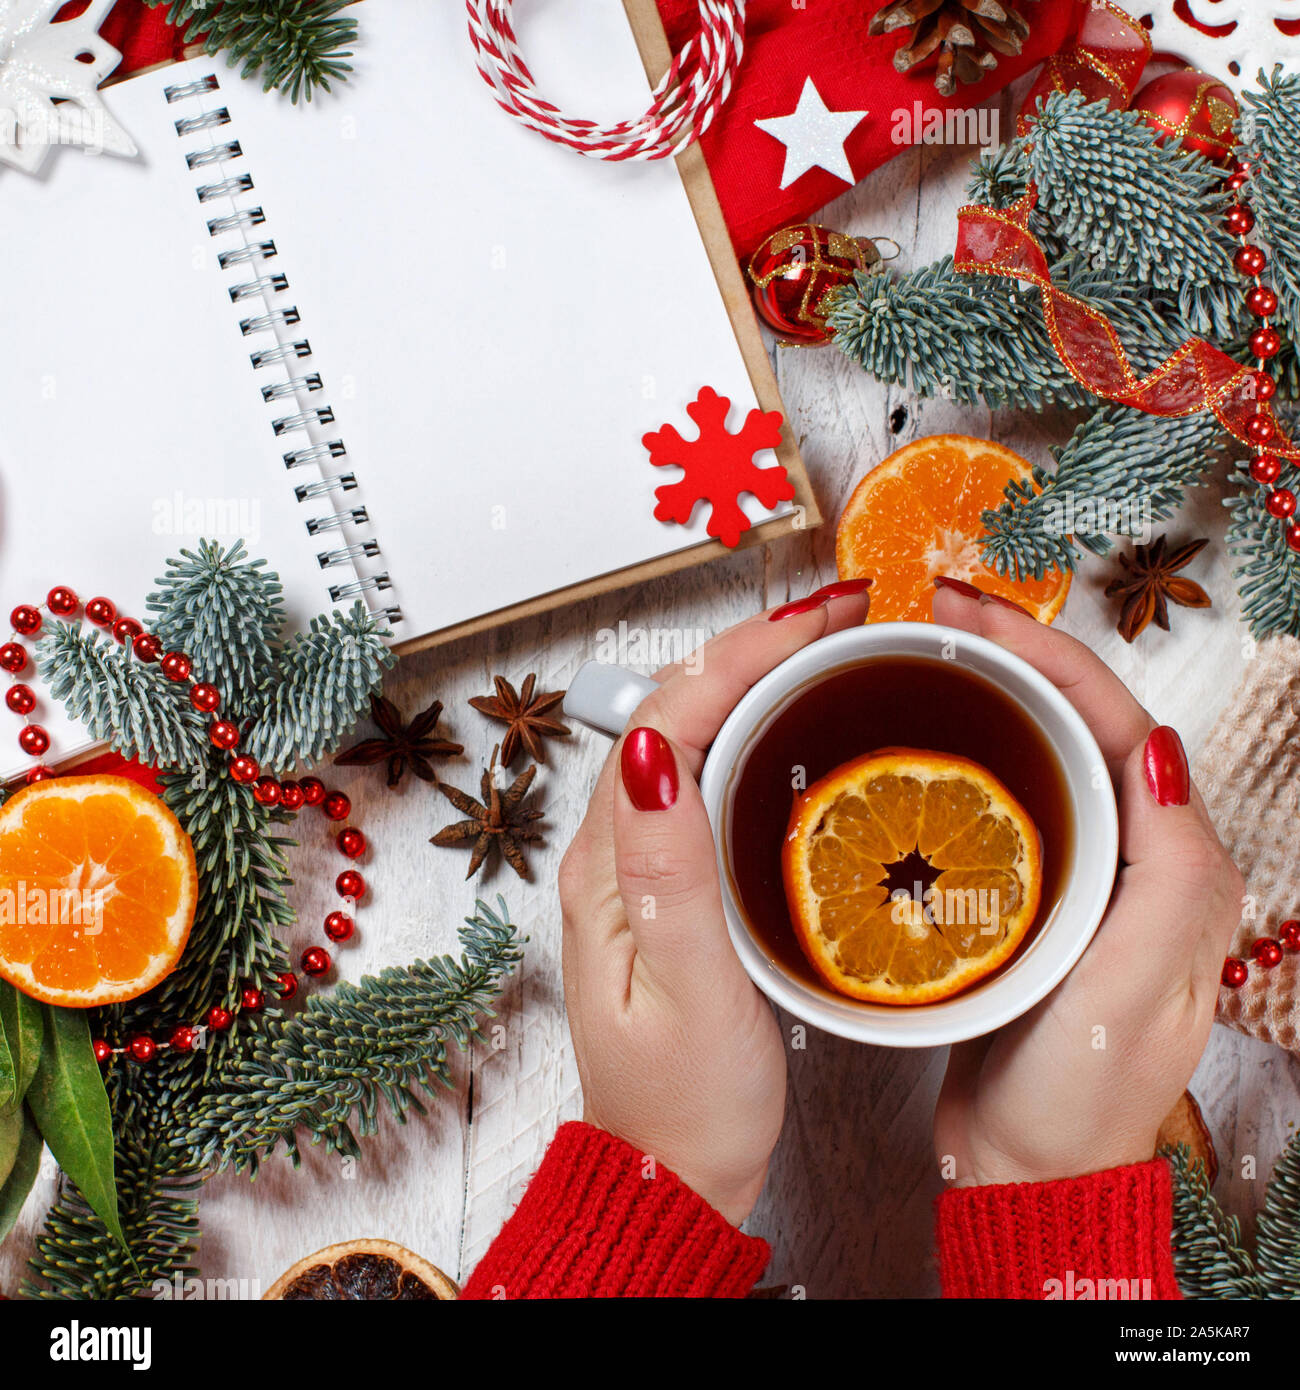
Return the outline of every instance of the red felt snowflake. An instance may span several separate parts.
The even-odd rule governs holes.
[[[759,451],[776,447],[781,440],[782,417],[779,412],[750,411],[739,433],[728,432],[726,423],[731,401],[705,386],[686,410],[700,430],[696,441],[686,441],[670,423],[642,437],[655,467],[674,465],[685,470],[681,480],[656,489],[655,519],[688,524],[697,502],[706,500],[712,508],[706,531],[730,548],[738,544],[741,534],[752,525],[737,501],[742,493],[750,493],[768,510],[795,496],[795,489],[782,465],[761,469],[752,460]]]

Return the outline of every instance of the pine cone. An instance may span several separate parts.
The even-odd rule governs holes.
[[[894,54],[894,65],[899,72],[908,72],[938,52],[938,64],[934,85],[941,95],[952,96],[958,83],[969,84],[979,81],[987,71],[997,65],[997,55],[1018,56],[1030,34],[1030,24],[1008,0],[889,0],[874,14],[868,30],[872,36],[912,27],[911,41]]]

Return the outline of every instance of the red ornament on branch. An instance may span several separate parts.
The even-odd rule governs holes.
[[[780,336],[784,346],[820,346],[830,341],[832,334],[826,327],[828,293],[849,282],[857,272],[878,269],[882,259],[871,240],[851,237],[814,224],[797,224],[774,233],[761,243],[748,263],[754,305],[761,320]]]
[[[1204,73],[1189,68],[1162,75],[1145,84],[1132,99],[1131,109],[1160,134],[1162,143],[1171,138],[1217,164],[1230,158],[1235,142],[1233,124],[1240,114],[1236,97],[1224,83]]]

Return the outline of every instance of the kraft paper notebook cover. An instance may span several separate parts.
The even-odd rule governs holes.
[[[723,552],[705,536],[706,506],[683,528],[653,520],[654,489],[678,475],[650,467],[640,436],[670,420],[691,437],[685,407],[705,384],[732,398],[732,429],[752,407],[782,408],[701,157],[632,166],[585,159],[519,127],[497,108],[475,67],[460,5],[364,0],[351,80],[308,106],[294,106],[203,56],[110,86],[105,100],[141,151],[134,160],[56,149],[38,177],[0,170],[8,264],[5,343],[0,349],[0,605],[37,600],[56,582],[107,594],[137,618],[165,558],[205,537],[245,541],[282,576],[292,625],[357,597],[389,616],[398,651],[457,636]],[[640,111],[668,53],[652,0],[622,10],[598,0],[536,6],[520,39],[555,98],[602,116]],[[819,519],[788,427],[779,454],[796,487],[796,501],[772,515],[748,498],[749,543]],[[42,717],[60,759],[87,747],[87,737],[43,700]],[[5,753],[0,777],[21,773],[27,760]]]

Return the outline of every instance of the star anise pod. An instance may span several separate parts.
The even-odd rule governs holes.
[[[434,736],[443,706],[436,700],[407,724],[399,708],[385,696],[371,696],[371,716],[381,736],[365,740],[337,754],[334,759],[336,765],[367,766],[387,761],[387,786],[395,789],[407,768],[424,781],[438,783],[438,777],[430,761],[431,757],[457,755],[463,752],[463,745]]]
[[[556,718],[547,714],[561,702],[566,692],[560,691],[535,694],[536,673],[527,675],[519,692],[500,675],[494,677],[496,696],[472,697],[468,703],[476,710],[492,719],[506,723],[508,727],[501,744],[501,762],[503,766],[510,766],[522,746],[535,763],[545,763],[543,739],[547,737],[569,737],[572,731]]]
[[[1010,0],[889,0],[874,13],[867,32],[873,36],[903,28],[912,28],[911,40],[894,54],[894,68],[906,73],[938,52],[938,65],[934,85],[941,95],[952,96],[958,83],[977,83],[989,69],[997,66],[997,55],[1018,56],[1031,32],[1029,23]]]
[[[490,765],[481,775],[481,802],[456,788],[440,782],[437,788],[468,818],[445,827],[430,839],[434,845],[449,846],[472,843],[473,849],[466,878],[472,877],[485,861],[495,843],[506,861],[522,879],[529,876],[523,846],[540,841],[542,836],[532,823],[542,818],[543,812],[537,809],[524,809],[521,805],[537,772],[536,764],[531,765],[517,776],[508,789],[502,790],[496,786],[497,748],[494,748]]]
[[[1173,549],[1168,549],[1166,536],[1161,535],[1149,545],[1136,545],[1132,561],[1121,555],[1119,563],[1126,573],[1110,582],[1104,592],[1107,597],[1122,596],[1123,602],[1117,628],[1126,641],[1132,643],[1153,619],[1158,627],[1166,631],[1170,629],[1168,602],[1191,608],[1209,608],[1212,600],[1200,585],[1177,574],[1209,543],[1206,538],[1197,539]]]

